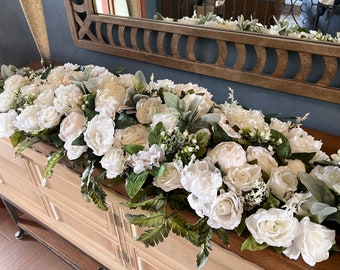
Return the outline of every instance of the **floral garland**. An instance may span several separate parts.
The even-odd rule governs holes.
[[[258,19],[245,19],[243,15],[238,16],[237,19],[223,19],[215,14],[209,13],[206,15],[197,15],[195,10],[193,17],[187,17],[187,16],[177,20],[172,18],[164,17],[158,13],[154,15],[154,19],[167,22],[171,22],[183,24],[217,28],[225,30],[234,30],[266,34],[276,36],[283,36],[285,37],[301,39],[313,41],[323,41],[335,43],[340,43],[340,32],[334,37],[328,33],[324,34],[319,30],[309,30],[289,21],[284,19],[278,21],[274,16],[275,24],[268,27],[258,22]]]
[[[305,117],[285,120],[273,115],[264,116],[261,111],[244,109],[235,99],[230,88],[228,101],[223,104],[215,104],[208,90],[195,84],[177,84],[170,80],[146,81],[142,72],[138,71],[135,75],[112,72],[103,67],[91,65],[83,66],[70,63],[35,73],[28,68],[18,69],[13,66],[2,66],[1,71],[3,78],[0,82],[0,137],[10,139],[18,154],[39,141],[52,145],[57,149],[48,159],[44,174],[45,180],[52,175],[53,167],[65,156],[75,165],[83,169],[81,180],[81,193],[86,200],[92,200],[101,210],[107,210],[106,195],[101,185],[105,179],[112,185],[124,184],[130,202],[123,204],[131,209],[140,208],[148,211],[148,215],[125,215],[129,222],[148,229],[137,238],[148,246],[153,246],[163,241],[171,231],[202,248],[197,257],[197,265],[200,269],[208,258],[212,235],[216,234],[224,243],[228,244],[227,230],[234,230],[240,235],[249,235],[241,249],[260,250],[270,246],[292,259],[296,259],[301,255],[305,262],[311,266],[328,259],[330,251],[337,250],[335,241],[336,229],[340,221],[340,151],[330,156],[321,151],[322,142],[316,140],[301,128],[301,122]],[[191,211],[197,215],[197,221],[192,225],[184,216],[182,211]],[[102,173],[94,175],[94,166],[101,168]]]

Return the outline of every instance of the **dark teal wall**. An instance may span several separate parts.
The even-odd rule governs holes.
[[[78,48],[73,45],[66,14],[63,0],[43,0],[51,50],[53,60],[60,62],[70,62],[82,64],[94,64],[104,66],[108,68],[125,67],[127,72],[134,73],[139,69],[143,71],[148,79],[153,72],[156,79],[161,79],[168,78],[173,80],[177,83],[182,83],[193,82],[205,87],[214,95],[214,100],[219,103],[223,103],[228,95],[227,90],[229,86],[235,90],[237,99],[243,103],[247,107],[261,110],[265,113],[280,113],[284,116],[303,116],[305,113],[310,112],[310,118],[304,122],[304,125],[311,128],[320,130],[340,136],[340,105],[292,95],[270,90],[237,83],[154,65],[122,58]],[[12,64],[20,65],[39,58],[35,45],[28,28],[18,0],[1,0],[2,5],[0,11],[0,64]]]

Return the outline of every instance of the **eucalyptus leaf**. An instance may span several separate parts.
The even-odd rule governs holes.
[[[172,108],[179,109],[179,104],[180,102],[178,98],[175,94],[169,92],[165,92],[164,95],[164,101],[167,106],[167,107]]]
[[[324,203],[316,202],[312,202],[310,205],[310,211],[313,215],[317,216],[319,224],[320,223],[322,223],[328,216],[337,212],[337,208],[336,207],[332,207]]]
[[[146,80],[144,75],[142,71],[138,70],[135,74],[136,75],[132,76],[132,80],[134,85],[134,87],[138,93],[139,93],[143,92],[146,88]]]
[[[193,121],[191,125],[190,132],[194,132],[200,129],[207,128],[209,128],[213,126],[219,122],[220,120],[220,116],[212,113],[210,114],[203,115],[194,121]]]

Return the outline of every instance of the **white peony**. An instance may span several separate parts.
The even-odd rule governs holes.
[[[95,102],[95,111],[99,112],[100,113],[104,113],[111,117],[114,117],[116,112],[118,112],[121,108],[124,102],[125,96],[125,92],[126,94],[125,88],[117,83],[112,82],[109,84],[105,84],[106,87],[110,87],[102,90],[98,90],[96,95]]]
[[[183,169],[181,164],[174,162],[166,162],[164,163],[165,169],[162,175],[154,178],[154,180],[153,185],[160,188],[166,192],[182,187],[180,179],[181,179],[181,173],[182,169]]]
[[[257,243],[261,244],[265,243],[271,246],[280,247],[289,247],[298,234],[299,228],[299,221],[294,217],[292,212],[291,212],[276,208],[270,208],[270,210],[260,209],[255,213],[246,218],[245,222],[248,229],[254,238]]]
[[[137,109],[136,116],[137,120],[142,124],[151,124],[154,116],[155,115],[162,112],[166,109],[166,105],[161,103],[163,102],[161,100],[158,96],[157,98],[153,98],[143,99],[139,100],[136,105],[136,111]]]
[[[268,186],[270,189],[271,193],[275,195],[276,197],[282,201],[286,202],[288,199],[292,197],[294,193],[297,189],[298,182],[297,175],[291,170],[287,167],[280,166],[282,167],[274,168],[272,171],[270,177],[268,181]]]
[[[114,143],[116,147],[121,147],[125,145],[133,144],[140,145],[145,147],[149,147],[148,136],[149,136],[149,132],[147,128],[143,125],[137,124],[138,125],[133,125],[123,129],[116,129],[115,134],[115,141]]]
[[[292,245],[283,251],[284,254],[291,259],[297,260],[300,254],[305,262],[311,266],[313,266],[317,263],[329,259],[329,250],[335,242],[335,236],[336,234],[334,230],[331,230],[321,225],[311,222],[308,217],[304,217],[300,222],[298,231],[299,233],[293,241]]]
[[[215,167],[213,163],[209,158],[204,158],[206,159],[200,160],[192,161],[184,167],[181,179],[181,183],[185,190],[194,194],[203,203],[213,202],[217,195],[217,190],[221,187],[223,179],[221,174],[219,170]]]
[[[94,154],[98,156],[104,155],[112,146],[114,142],[115,122],[109,117],[105,115],[99,114],[94,117],[88,122],[86,131],[84,133],[84,139],[88,146],[92,149]]]
[[[38,113],[38,120],[40,128],[45,129],[53,128],[53,127],[57,126],[60,122],[61,116],[57,111],[54,106],[41,106],[40,105],[41,109]]]
[[[211,212],[208,219],[207,223],[210,227],[215,228],[219,228],[221,227],[228,230],[232,230],[240,224],[242,216],[243,211],[243,207],[239,197],[234,192],[231,191],[227,192],[222,192],[216,199],[213,203],[211,208]]]
[[[277,162],[272,156],[268,150],[262,147],[258,146],[249,146],[246,151],[247,155],[247,160],[248,162],[256,160],[258,165],[259,165],[264,172],[270,176],[272,170],[278,167],[278,163]]]
[[[9,138],[15,131],[15,129],[14,122],[18,114],[17,114],[15,110],[11,110],[6,113],[0,113],[0,138]]]
[[[77,138],[80,134],[86,130],[86,122],[87,122],[86,118],[83,113],[77,112],[73,112],[63,119],[60,125],[59,134],[59,138],[65,142],[65,141],[69,139],[73,139]]]
[[[11,109],[12,104],[14,100],[14,93],[12,93],[8,91],[2,91],[4,92],[0,93],[0,113],[2,112],[6,112]]]
[[[55,90],[55,94],[54,105],[59,113],[62,114],[67,114],[71,113],[71,112],[79,109],[80,100],[82,99],[83,95],[82,91],[75,85],[70,85],[66,86],[62,85]]]
[[[46,106],[52,106],[54,102],[54,92],[53,90],[49,88],[49,89],[40,93],[39,94],[35,100],[34,98],[34,103],[35,105]]]
[[[316,165],[310,173],[310,175],[315,177],[321,180],[331,189],[340,194],[340,168],[336,166],[324,166]]]
[[[18,130],[24,131],[30,133],[36,131],[38,131],[40,128],[38,117],[41,109],[40,106],[34,105],[26,108],[16,117],[15,126]]]
[[[255,187],[259,181],[263,181],[262,176],[261,169],[262,168],[255,164],[253,165],[247,164],[245,164],[239,167],[231,168],[223,179],[225,184],[227,184],[228,187],[239,195],[241,195],[243,191],[249,191]]]
[[[4,92],[8,92],[12,94],[17,91],[21,89],[20,88],[29,83],[29,82],[28,78],[17,74],[16,74],[9,77],[5,80],[3,88],[4,88]]]
[[[124,150],[120,148],[115,148],[113,147],[107,151],[103,157],[100,162],[101,166],[106,170],[106,174],[107,178],[111,179],[116,177],[122,173],[126,167],[126,158],[124,154]]]
[[[306,171],[306,167],[304,163],[300,160],[298,159],[294,159],[296,160],[287,160],[287,167],[295,173],[297,174],[299,172],[304,172]]]
[[[216,146],[212,149],[208,151],[207,156],[211,159],[214,164],[217,162],[223,172],[227,174],[228,170],[234,167],[238,167],[244,165],[246,162],[246,153],[242,147],[242,146],[234,142],[222,142]]]

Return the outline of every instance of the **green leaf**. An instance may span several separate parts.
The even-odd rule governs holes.
[[[185,218],[181,217],[177,212],[172,212],[168,217],[168,223],[173,233],[186,239],[195,245],[198,245],[200,235],[190,227],[190,225]]]
[[[302,162],[306,164],[309,163],[310,160],[315,156],[316,152],[310,152],[308,153],[292,153],[290,157],[290,159],[294,160],[297,159],[302,161]]]
[[[241,251],[245,250],[256,251],[262,250],[269,246],[265,243],[261,244],[257,243],[252,235],[250,235],[243,243],[241,247]]]
[[[152,176],[157,177],[161,176],[162,175],[163,175],[165,168],[165,167],[163,163],[160,167],[156,167],[154,166],[151,171],[150,169],[149,172]]]
[[[165,92],[164,95],[164,103],[168,106],[166,107],[173,108],[174,108],[178,110],[179,108],[179,104],[180,102],[178,97],[174,94],[169,92]]]
[[[144,146],[132,144],[127,144],[129,145],[124,145],[124,147],[123,147],[126,152],[132,155],[133,154],[137,154],[138,152],[143,150],[144,148]]]
[[[151,130],[149,134],[148,139],[150,145],[157,144],[159,144],[161,139],[161,132],[165,131],[165,128],[163,123],[162,122],[158,122],[155,127]]]
[[[15,155],[17,156],[21,154],[25,149],[30,147],[36,143],[40,142],[42,140],[38,137],[33,137],[33,138],[26,140],[19,144],[16,149]]]
[[[138,93],[139,93],[143,92],[146,88],[146,80],[144,75],[142,71],[138,70],[132,78],[131,78],[133,82],[134,86],[134,87]]]
[[[246,229],[246,225],[245,220],[247,217],[247,213],[245,212],[243,212],[240,224],[239,223],[238,227],[237,227],[233,230],[238,234],[236,235],[241,236],[245,229]]]
[[[81,194],[82,194],[85,201],[89,201],[92,200],[95,205],[100,209],[104,211],[108,211],[108,207],[106,201],[106,194],[100,185],[100,183],[103,179],[103,174],[98,177],[94,177],[93,175],[94,165],[94,161],[90,162],[88,162],[88,166],[85,169],[82,175],[81,180]]]
[[[52,69],[52,67],[47,67],[49,68],[44,69],[43,73],[41,75],[41,79],[45,80],[45,78],[46,80],[49,74]]]
[[[275,208],[279,208],[281,202],[271,194],[269,194],[267,201],[264,203],[263,208],[266,209]]]
[[[133,171],[126,179],[125,185],[127,193],[129,197],[129,198],[133,198],[140,190],[145,182],[149,174],[147,171],[146,171],[139,174],[135,174]]]
[[[302,172],[298,172],[298,177],[302,183],[304,185],[317,201],[322,202],[329,205],[330,206],[335,206],[335,198],[333,194],[326,184],[321,180],[317,178],[313,177],[307,173]]]
[[[289,142],[287,138],[281,133],[280,132],[273,129],[272,128],[271,133],[272,138],[274,138],[276,142],[280,140],[281,142],[280,144],[276,144],[275,147],[277,154],[280,159],[286,159],[290,157],[291,153],[290,143]]]
[[[229,136],[223,129],[220,125],[216,124],[213,126],[212,143],[214,145],[216,145],[222,142],[225,142],[232,141],[232,140]]]
[[[190,132],[194,132],[200,129],[207,128],[209,128],[213,126],[219,122],[220,120],[220,116],[216,114],[212,113],[208,114],[203,115],[194,121],[193,121],[191,125]]]
[[[147,216],[143,214],[134,215],[130,214],[126,214],[125,216],[126,218],[131,224],[136,225],[140,227],[147,227],[149,228],[163,226],[164,222],[164,213],[162,212],[150,212]]]
[[[168,237],[170,229],[168,226],[159,226],[152,229],[147,230],[137,238],[136,239],[136,240],[141,241],[145,244],[145,247],[154,246],[160,243],[161,242],[163,242],[164,238]]]
[[[64,148],[60,148],[62,149],[57,149],[52,155],[48,157],[47,162],[46,166],[45,164],[44,172],[43,176],[44,180],[51,177],[53,173],[53,170],[57,163],[65,156],[66,152]]]
[[[118,129],[124,129],[128,127],[133,125],[138,124],[138,122],[134,117],[130,116],[123,112],[119,114],[118,114],[115,120],[115,127]]]
[[[130,202],[120,203],[123,205],[130,208],[131,209],[135,209],[140,207],[141,209],[151,211],[158,211],[165,206],[166,202],[166,200],[162,194],[160,195],[158,195],[155,197],[154,198],[139,202]]]
[[[213,229],[213,231],[223,243],[224,244],[227,246],[229,246],[229,240],[227,230],[223,228],[218,228],[220,229]]]
[[[26,137],[23,132],[19,131],[15,131],[15,133],[14,133],[10,136],[10,140],[13,147],[15,147],[21,142],[26,139]]]
[[[87,145],[84,138],[84,133],[81,133],[79,136],[72,141],[72,145],[75,146],[85,146]]]

